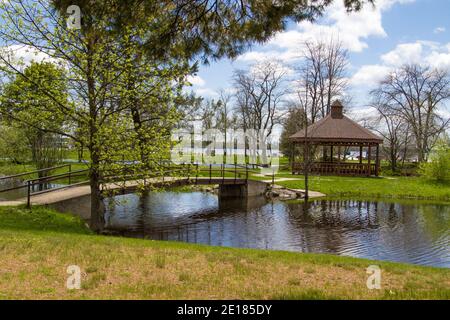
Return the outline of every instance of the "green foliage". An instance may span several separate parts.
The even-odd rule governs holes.
[[[450,181],[450,148],[448,143],[443,140],[440,140],[430,154],[428,162],[422,163],[419,170],[422,176],[429,180],[432,180],[441,182]]]
[[[291,156],[292,143],[289,139],[289,137],[304,128],[305,120],[305,115],[303,109],[293,107],[289,110],[288,115],[285,120],[283,124],[283,129],[280,138],[280,150],[286,157],[290,158]]]
[[[68,97],[66,83],[62,80],[64,71],[53,64],[48,62],[37,63],[33,62],[23,70],[23,74],[18,74],[12,77],[12,80],[5,85],[0,101],[0,112],[4,117],[6,123],[15,127],[16,134],[20,135],[21,143],[26,144],[31,152],[31,157],[37,169],[41,169],[53,166],[60,162],[63,155],[61,138],[57,133],[62,131],[62,127],[67,124],[71,110],[67,102]],[[20,151],[20,145],[14,144],[13,148],[18,148],[16,152]],[[59,108],[60,105],[68,106],[68,110]],[[24,152],[24,156],[30,155],[30,151]]]
[[[268,0],[254,0],[212,1],[194,0],[166,1],[116,0],[107,2],[82,0],[75,1],[69,0],[52,0],[51,3],[64,14],[68,6],[72,4],[79,5],[84,16],[94,20],[98,12],[106,12],[111,16],[112,26],[118,30],[129,24],[145,24],[148,31],[146,37],[142,38],[143,46],[147,54],[153,57],[160,57],[174,56],[189,59],[199,57],[205,62],[225,57],[236,57],[255,42],[261,43],[267,41],[275,33],[281,31],[286,27],[288,19],[297,22],[317,19],[334,0],[317,1],[289,0],[278,1]],[[374,0],[345,0],[344,5],[348,11],[360,10],[362,5],[374,3]]]
[[[37,63],[33,62],[25,68],[22,74],[14,74],[10,82],[5,85],[1,99],[1,113],[9,123],[25,125],[29,134],[34,134],[38,130],[45,132],[56,132],[60,131],[62,126],[68,119],[73,108],[67,102],[68,97],[67,88],[67,84],[63,81],[64,71],[53,63],[47,62]],[[63,105],[67,108],[61,109],[59,105]]]
[[[11,161],[18,164],[26,162],[30,160],[31,156],[30,147],[24,131],[13,127],[0,125],[0,157]]]

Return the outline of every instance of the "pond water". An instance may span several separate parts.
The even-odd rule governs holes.
[[[4,180],[0,180],[0,191],[13,187],[24,186],[23,188],[18,189],[5,192],[0,192],[0,201],[9,200],[15,200],[27,197],[27,188],[24,181],[20,179],[6,179]],[[43,184],[34,186],[33,192],[64,186],[62,184],[48,183]]]
[[[357,257],[443,267],[450,267],[450,206],[435,204],[406,204],[366,201],[339,200],[341,201],[319,200],[312,202],[306,207],[303,202],[291,203],[255,198],[223,201],[219,201],[217,195],[200,192],[159,192],[140,196],[133,194],[117,196],[113,199],[106,199],[106,219],[108,229],[118,231],[126,236],[146,238],[158,240],[173,240],[222,246],[285,250],[303,252],[328,253]]]

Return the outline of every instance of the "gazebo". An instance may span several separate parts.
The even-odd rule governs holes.
[[[292,174],[299,174],[304,172],[305,164],[305,159],[297,159],[295,154],[296,146],[301,146],[304,148],[319,147],[323,147],[323,157],[321,161],[308,161],[309,165],[309,172],[315,174],[341,175],[364,176],[379,175],[380,160],[379,157],[379,144],[383,142],[383,139],[347,117],[343,113],[343,107],[340,101],[335,101],[331,107],[331,112],[324,118],[316,122],[304,129],[289,137],[293,144],[293,153],[291,158],[292,170]],[[350,148],[359,148],[359,155],[356,161],[345,161],[345,157],[341,158],[341,148]],[[367,149],[366,157],[367,161],[363,161],[363,148]],[[338,150],[336,159],[333,154],[335,146]],[[373,151],[375,151],[375,159],[373,159]]]

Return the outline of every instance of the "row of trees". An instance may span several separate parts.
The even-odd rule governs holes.
[[[309,41],[303,44],[304,49],[299,57],[299,62],[291,67],[295,70],[294,75],[278,61],[263,61],[254,64],[247,69],[234,70],[232,81],[233,87],[226,92],[220,91],[218,100],[205,100],[194,96],[190,97],[188,110],[192,110],[190,119],[202,120],[204,130],[212,128],[224,130],[229,129],[263,129],[267,136],[273,134],[278,125],[283,127],[280,143],[281,152],[289,156],[291,149],[288,137],[305,126],[305,115],[308,114],[308,123],[312,123],[326,116],[329,112],[332,101],[338,98],[343,99],[347,85],[346,70],[348,59],[347,51],[342,48],[342,44],[332,38],[329,42],[319,41]]]
[[[228,128],[238,126],[245,129],[252,128],[264,128],[269,133],[273,132],[274,127],[281,124],[283,128],[280,141],[280,148],[283,154],[290,156],[291,146],[288,137],[301,129],[307,124],[313,123],[327,115],[333,100],[338,99],[344,100],[344,104],[348,105],[351,101],[346,94],[347,78],[348,54],[339,41],[332,39],[328,42],[318,41],[304,43],[301,57],[295,67],[295,78],[290,75],[276,62],[264,62],[254,65],[247,70],[238,70],[234,72],[232,94],[221,93],[221,98],[216,102],[210,102],[200,109],[209,120],[205,123],[204,128],[218,128],[222,124],[228,124]],[[400,165],[413,158],[420,163],[428,161],[428,156],[438,140],[443,137],[450,124],[450,119],[439,114],[450,96],[450,79],[448,71],[421,65],[404,65],[388,74],[370,94],[376,113],[363,124],[378,132],[384,139],[382,150],[384,157],[389,160],[392,172],[397,171]],[[228,114],[232,110],[229,117],[219,118],[215,111],[220,110],[223,100]],[[289,98],[294,94],[296,99]]]
[[[372,125],[373,129],[377,130],[383,137],[385,141],[383,148],[390,162],[392,172],[398,169],[399,161],[403,162],[412,155],[416,156],[418,162],[426,162],[431,151],[438,139],[443,137],[450,126],[450,118],[439,115],[439,110],[450,97],[450,76],[448,71],[419,65],[405,65],[393,71],[382,80],[377,88],[370,93],[373,99],[373,106],[377,111],[378,115],[375,121],[378,125]]]

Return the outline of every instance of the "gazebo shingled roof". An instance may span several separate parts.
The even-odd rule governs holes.
[[[313,142],[347,142],[358,143],[365,142],[382,143],[383,139],[344,115],[343,114],[343,106],[339,101],[335,101],[331,107],[331,112],[324,118],[309,126],[307,132],[307,140]],[[288,138],[297,142],[305,142],[305,130],[303,129]]]

